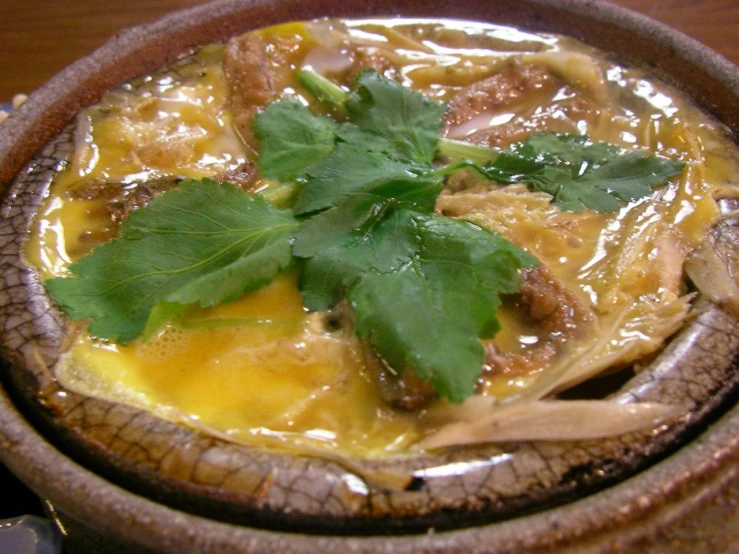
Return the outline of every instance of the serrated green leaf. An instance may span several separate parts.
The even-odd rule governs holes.
[[[547,132],[539,132],[532,135],[526,142],[514,148],[519,155],[532,159],[536,159],[550,163],[572,166],[578,171],[584,161],[589,164],[602,164],[618,155],[620,150],[618,146],[601,142],[593,143],[587,135],[562,134]]]
[[[529,267],[537,265],[537,259],[533,256],[500,236],[471,223],[446,217],[416,216],[414,225],[415,233],[420,235],[424,261],[428,267],[437,263],[447,265],[454,263],[463,271],[471,272],[477,282],[501,294],[512,294],[519,291],[520,277],[518,271],[521,267]]]
[[[463,278],[450,281],[444,278],[431,283],[415,263],[397,272],[386,274],[368,273],[350,290],[348,298],[355,317],[356,334],[367,340],[380,357],[398,371],[412,370],[423,380],[429,381],[438,393],[454,402],[460,402],[474,393],[484,360],[484,350],[470,316],[458,307],[459,295],[446,294],[437,288],[451,285],[455,291],[468,284]],[[497,311],[499,300],[488,289],[469,291],[476,295],[474,307],[492,314]]]
[[[104,244],[69,268],[76,277],[49,279],[44,285],[58,303],[74,319],[91,318],[90,332],[95,336],[125,343],[139,336],[147,326],[151,311],[154,315],[147,332],[178,312],[181,305],[196,304],[206,307],[236,298],[245,292],[265,285],[292,262],[291,244],[298,225],[290,211],[279,211],[259,197],[252,198],[236,186],[204,180],[189,181],[153,200],[147,207],[132,212],[120,228],[120,238]]]
[[[433,161],[443,124],[442,120],[446,106],[433,101],[423,95],[386,78],[371,70],[367,70],[358,75],[356,88],[349,95],[344,104],[351,122],[364,131],[372,133],[387,140],[390,146],[387,153],[394,159],[429,164]]]
[[[302,268],[301,287],[308,309],[328,309],[346,295],[354,314],[356,334],[361,338],[367,339],[375,351],[396,371],[411,370],[432,384],[439,393],[458,403],[472,393],[482,368],[484,354],[480,339],[491,337],[499,328],[496,313],[500,302],[499,295],[517,292],[520,282],[519,268],[536,264],[536,259],[499,236],[467,222],[423,214],[390,202],[369,204],[356,198],[313,218],[303,226],[296,240],[293,254],[306,259]]]
[[[393,190],[399,194],[405,194],[404,189],[409,189],[424,210],[432,210],[437,197],[443,186],[442,180],[434,176],[425,177],[425,172],[431,172],[431,166],[425,167],[393,160],[378,152],[360,151],[345,143],[340,143],[329,156],[307,169],[305,182],[298,195],[294,209],[296,214],[301,215],[317,212],[338,205],[353,195],[370,193],[379,188]],[[422,190],[427,190],[426,196],[418,194]]]
[[[400,161],[405,160],[397,160],[394,156],[395,154],[394,147],[391,141],[385,137],[369,132],[363,130],[351,123],[344,123],[337,129],[337,139],[346,144],[359,151],[364,151],[372,153],[379,153],[391,160]]]
[[[378,355],[397,371],[413,370],[421,379],[430,381],[437,392],[455,402],[460,402],[473,393],[482,368],[484,352],[480,339],[490,337],[500,328],[496,315],[500,302],[499,295],[517,291],[520,283],[519,268],[537,264],[534,258],[495,234],[468,223],[451,219],[413,213],[398,219],[406,228],[405,232],[420,239],[420,248],[406,263],[396,264],[384,272],[374,268],[358,277],[347,297],[354,315],[357,336],[368,340]]]
[[[579,212],[585,207],[597,212],[613,212],[621,208],[619,200],[626,202],[649,196],[653,187],[664,184],[670,179],[681,172],[684,164],[680,162],[647,155],[638,151],[621,154],[617,146],[604,143],[593,143],[585,136],[548,133],[535,133],[527,142],[514,145],[509,152],[503,153],[491,164],[477,170],[491,180],[504,184],[525,183],[533,190],[545,192],[553,196],[553,203],[566,211]]]
[[[397,209],[397,205],[386,200],[372,202],[363,197],[356,197],[337,207],[320,214],[304,224],[297,236],[293,251],[295,256],[306,259],[301,272],[300,286],[303,296],[303,303],[309,310],[325,310],[334,306],[361,275],[369,271],[387,272],[397,269],[411,259],[419,249],[420,243],[414,228],[412,218],[415,212]]]
[[[607,161],[595,169],[584,174],[581,180],[584,183],[604,191],[623,201],[630,201],[647,196],[651,193],[651,187],[665,183],[668,179],[680,173],[685,165],[681,162],[647,155],[642,152],[635,151]]]
[[[334,147],[337,124],[329,118],[315,115],[296,99],[288,98],[268,105],[263,112],[256,114],[254,118],[254,134],[261,141],[258,166],[261,172],[266,178],[281,181],[291,181],[301,176],[307,167],[330,154]]]

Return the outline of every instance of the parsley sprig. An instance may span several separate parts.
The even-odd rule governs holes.
[[[597,212],[613,212],[621,208],[621,203],[636,200],[650,195],[654,186],[662,185],[682,171],[684,166],[682,162],[649,155],[641,151],[623,152],[618,146],[589,140],[588,136],[541,132],[533,134],[526,142],[513,145],[508,151],[442,138],[436,143],[439,154],[459,161],[450,165],[446,172],[468,166],[485,178],[500,184],[526,183],[532,191],[545,192],[552,195],[554,204],[564,211],[580,212],[584,207]],[[301,70],[298,74],[300,82],[320,100],[343,113],[345,104],[349,106],[351,96],[336,84],[310,70]]]
[[[120,228],[119,238],[99,246],[69,268],[76,278],[55,278],[44,281],[46,288],[63,310],[73,319],[91,319],[90,334],[125,344],[146,332],[150,335],[192,303],[208,308],[238,298],[244,293],[265,286],[280,272],[293,263],[291,249],[298,223],[289,210],[278,210],[259,196],[251,197],[235,186],[205,179],[200,181],[188,180],[152,201],[148,206],[131,212]]]
[[[432,214],[447,174],[465,166],[498,183],[525,182],[535,189],[548,191],[563,209],[617,210],[620,200],[631,200],[650,193],[652,187],[682,169],[680,164],[635,153],[620,155],[615,147],[567,135],[541,134],[505,152],[440,139],[445,107],[373,72],[360,73],[356,87],[350,94],[315,74],[302,72],[301,81],[346,120],[342,122],[314,114],[297,100],[288,98],[272,104],[254,118],[254,131],[261,142],[259,169],[265,177],[279,182],[280,194],[271,198],[289,199],[290,208],[280,209],[269,201],[270,191],[252,197],[229,183],[189,180],[133,212],[120,228],[120,236],[69,267],[72,277],[48,279],[45,285],[60,307],[73,319],[91,319],[90,334],[122,343],[149,336],[191,304],[210,307],[266,285],[288,267],[297,266],[304,304],[310,310],[327,310],[346,297],[353,314],[356,334],[397,372],[413,371],[451,401],[458,402],[473,394],[485,355],[480,339],[492,337],[500,328],[496,315],[501,296],[519,291],[521,269],[538,263],[535,258],[492,232],[463,221]],[[458,158],[446,167],[434,165],[439,154]]]

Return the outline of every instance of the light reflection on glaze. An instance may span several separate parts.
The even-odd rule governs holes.
[[[446,464],[441,466],[430,467],[413,473],[414,477],[423,478],[446,477],[468,474],[473,471],[489,469],[511,461],[513,458],[513,454],[502,454],[493,457],[487,460],[483,460],[464,462]]]

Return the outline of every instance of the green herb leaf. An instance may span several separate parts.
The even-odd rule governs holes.
[[[125,343],[139,336],[148,325],[148,333],[189,304],[197,304],[206,307],[236,299],[244,293],[267,284],[292,261],[291,246],[298,225],[290,211],[278,211],[259,196],[253,198],[233,185],[205,179],[201,181],[191,180],[153,200],[147,207],[133,211],[120,227],[120,238],[104,244],[70,267],[76,278],[56,278],[45,281],[46,288],[62,308],[74,319],[92,318],[90,329],[92,335]]]
[[[295,256],[306,259],[301,272],[300,287],[302,291],[304,305],[310,310],[325,310],[334,306],[354,284],[359,277],[368,271],[386,272],[394,270],[407,263],[421,247],[410,218],[415,212],[408,210],[396,210],[397,206],[385,199],[378,199],[376,203],[365,197],[356,197],[315,217],[303,225],[297,236],[293,251]]]
[[[334,147],[337,124],[329,118],[315,115],[296,99],[287,98],[267,106],[264,111],[254,116],[254,134],[261,141],[259,157],[259,169],[266,178],[281,181],[292,181],[301,176],[307,167],[330,154]]]
[[[378,152],[360,151],[345,143],[340,143],[329,156],[307,169],[305,182],[300,191],[294,208],[297,215],[301,215],[316,212],[339,204],[353,195],[370,193],[381,187],[388,191],[392,190],[400,196],[412,194],[419,209],[426,211],[433,210],[436,199],[444,186],[441,178],[432,176],[426,177],[425,174],[432,172],[432,168],[393,160]],[[418,194],[420,190],[426,190],[426,195]]]
[[[255,117],[255,135],[262,141],[259,164],[264,176],[280,180],[298,180],[302,182],[294,207],[296,215],[307,215],[336,206],[352,195],[370,193],[379,187],[401,189],[396,185],[406,183],[418,200],[417,209],[430,212],[442,187],[442,177],[434,174],[432,163],[442,124],[444,106],[368,70],[360,75],[356,90],[348,96],[336,87],[327,86],[330,94],[321,96],[336,100],[338,92],[351,121],[340,126],[325,117],[315,116],[297,100],[286,99],[271,105]],[[311,73],[302,72],[301,79],[320,92],[326,88],[326,79]],[[423,199],[418,196],[418,180],[429,194]]]
[[[597,212],[614,212],[622,206],[619,201],[632,201],[652,194],[652,187],[664,184],[668,179],[680,173],[684,166],[682,162],[650,156],[638,151],[621,154],[618,147],[604,143],[593,143],[585,136],[548,133],[538,133],[531,136],[527,142],[514,145],[511,150],[498,156],[492,164],[475,168],[488,178],[500,183],[509,184],[520,182],[526,183],[532,190],[547,192],[554,197],[553,202],[563,210],[577,212],[586,207]]]
[[[318,310],[328,309],[346,295],[354,315],[357,336],[368,340],[373,349],[396,371],[412,370],[422,378],[431,382],[437,392],[455,402],[460,402],[473,392],[482,369],[484,351],[479,339],[491,337],[499,328],[496,312],[500,303],[499,295],[517,292],[520,282],[519,268],[536,265],[536,259],[497,235],[466,222],[423,214],[399,206],[392,201],[369,203],[359,197],[319,215],[303,226],[296,240],[293,254],[306,259],[302,268],[301,286],[306,307]]]
[[[442,119],[445,111],[445,105],[432,101],[423,95],[386,78],[371,70],[364,70],[357,79],[357,86],[344,103],[351,122],[361,129],[388,140],[389,147],[387,153],[391,158],[430,164],[435,157],[436,148],[443,125]]]
[[[479,339],[491,337],[500,328],[496,313],[500,303],[499,294],[517,292],[520,282],[519,268],[536,264],[536,259],[495,234],[465,222],[415,213],[407,213],[400,216],[394,230],[396,235],[416,236],[421,246],[406,263],[396,264],[386,273],[375,268],[361,275],[347,295],[355,318],[356,333],[359,337],[367,339],[378,355],[397,371],[412,370],[422,379],[430,381],[437,392],[454,402],[460,402],[473,393],[483,365],[485,351]]]
[[[619,147],[611,144],[600,142],[594,143],[585,135],[560,134],[545,132],[532,134],[526,142],[515,147],[515,151],[525,157],[557,165],[566,165],[579,170],[583,163],[591,164],[603,164],[618,155],[620,151]]]
[[[623,201],[630,201],[647,196],[652,192],[651,187],[663,184],[670,178],[680,173],[684,166],[683,162],[649,156],[637,150],[607,161],[598,167],[583,174],[580,181],[593,187],[605,191]]]

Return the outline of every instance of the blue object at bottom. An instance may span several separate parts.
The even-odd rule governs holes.
[[[0,554],[61,554],[62,550],[60,533],[50,521],[34,516],[23,516],[15,519],[0,520]]]

